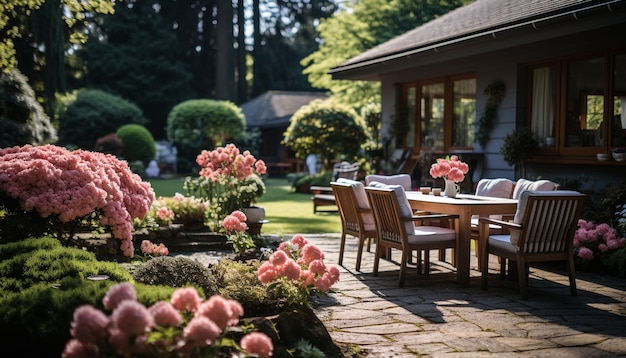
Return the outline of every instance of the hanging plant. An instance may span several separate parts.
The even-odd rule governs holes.
[[[497,112],[499,107],[506,92],[506,88],[503,81],[495,81],[485,88],[484,93],[487,98],[485,109],[483,114],[476,123],[475,132],[475,141],[484,148],[489,138],[489,135],[493,128],[493,126],[497,117]]]

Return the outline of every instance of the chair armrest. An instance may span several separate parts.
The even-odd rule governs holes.
[[[507,221],[499,220],[487,217],[479,217],[479,227],[482,223],[482,225],[486,225],[493,224],[501,226],[504,228],[513,229],[521,229],[522,225],[514,223],[510,221]]]

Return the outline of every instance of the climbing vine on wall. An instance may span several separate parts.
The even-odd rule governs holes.
[[[500,105],[505,94],[506,90],[504,82],[500,81],[495,81],[485,88],[484,93],[487,99],[484,112],[476,123],[475,132],[475,141],[484,147],[489,139],[489,135],[493,128],[493,126],[497,117],[497,112]]]

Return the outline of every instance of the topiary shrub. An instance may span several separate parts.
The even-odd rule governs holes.
[[[175,106],[170,112],[167,119],[167,137],[178,149],[179,157],[178,166],[179,172],[191,172],[195,164],[196,156],[204,149],[212,149],[216,146],[221,146],[228,140],[236,140],[244,137],[246,124],[245,118],[240,108],[231,102],[206,99],[196,99],[183,102]]]
[[[100,90],[86,89],[78,92],[75,100],[63,111],[59,115],[59,143],[66,146],[74,146],[88,150],[93,150],[97,139],[110,133],[115,133],[117,129],[126,124],[140,124],[144,126],[147,122],[138,106],[119,97]]]
[[[37,145],[52,143],[56,142],[57,138],[57,132],[40,104],[36,99],[35,93],[28,83],[28,79],[16,69],[6,72],[0,72],[0,147],[9,147],[28,144]]]
[[[148,162],[155,158],[156,152],[155,142],[153,137],[146,127],[136,124],[129,124],[121,126],[117,131],[116,134],[121,140],[123,144],[122,156],[129,162],[140,161],[147,165]]]
[[[290,125],[285,132],[283,141],[285,145],[295,151],[298,158],[303,158],[312,153],[320,155],[324,163],[324,169],[329,169],[331,165],[330,160],[340,155],[355,157],[359,151],[370,140],[370,135],[364,120],[353,109],[329,100],[316,100],[307,105],[302,107],[292,116]]]
[[[191,285],[201,288],[206,297],[216,294],[218,289],[215,277],[209,268],[196,261],[186,257],[181,257],[161,256],[152,259],[143,264],[134,271],[133,278],[138,282],[151,285],[164,285],[174,287],[185,287]]]

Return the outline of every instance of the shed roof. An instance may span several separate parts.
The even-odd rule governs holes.
[[[269,91],[241,105],[241,108],[245,116],[248,127],[257,126],[261,128],[277,127],[289,124],[290,118],[298,109],[316,99],[326,99],[328,95],[324,92],[298,91]]]
[[[492,36],[498,32],[523,27],[533,28],[554,21],[561,21],[567,19],[574,20],[599,10],[608,11],[626,6],[626,1],[622,0],[477,0],[467,5],[458,8],[412,30],[394,38],[356,56],[329,71],[333,74],[354,70],[430,50],[435,50],[444,46],[484,36]]]

